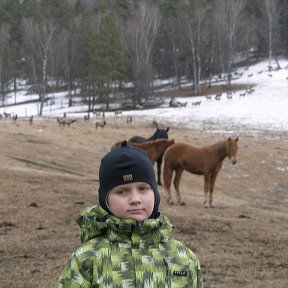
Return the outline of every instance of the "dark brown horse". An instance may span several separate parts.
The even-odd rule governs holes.
[[[177,143],[167,149],[164,155],[164,183],[165,189],[168,194],[168,203],[173,204],[171,197],[171,191],[170,189],[173,173],[175,171],[174,185],[179,205],[186,205],[182,198],[179,188],[180,180],[184,170],[185,170],[193,174],[204,175],[204,188],[205,196],[204,207],[213,207],[213,192],[216,178],[222,166],[223,161],[227,156],[231,161],[233,165],[237,163],[238,137],[234,139],[230,138],[205,147],[195,147],[185,143]],[[209,201],[208,198],[208,191],[209,193]]]
[[[159,158],[159,156],[163,155],[166,150],[175,143],[174,139],[170,140],[166,139],[158,139],[154,140],[140,143],[135,143],[130,141],[126,142],[131,146],[136,147],[145,151],[147,154],[153,165],[154,165],[155,161]],[[121,141],[112,145],[111,150],[119,146],[120,146],[123,141]]]

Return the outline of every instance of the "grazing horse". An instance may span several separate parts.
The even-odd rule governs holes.
[[[154,165],[155,161],[159,158],[159,156],[163,155],[166,150],[175,143],[174,139],[170,140],[166,139],[155,139],[157,140],[153,140],[140,143],[136,143],[129,141],[127,143],[128,145],[144,150],[147,154],[153,165]],[[123,141],[121,141],[112,145],[111,150],[119,146],[120,146]]]
[[[57,121],[60,127],[61,125],[64,126],[66,125],[69,126],[73,123],[76,122],[76,119],[66,119],[66,117],[62,118],[57,117]]]
[[[127,116],[126,121],[128,123],[132,123],[132,116]]]
[[[175,171],[174,185],[179,205],[185,205],[180,192],[179,189],[180,180],[184,170],[185,170],[193,174],[202,175],[204,176],[204,190],[205,194],[204,207],[213,207],[213,198],[212,196],[216,179],[217,176],[222,166],[224,160],[227,156],[231,160],[232,164],[236,164],[237,160],[238,142],[238,137],[234,139],[230,138],[205,147],[197,147],[184,143],[177,143],[167,149],[164,155],[164,184],[165,190],[168,194],[168,198],[167,200],[169,204],[173,204],[171,197],[171,191],[170,189],[173,173]],[[208,198],[208,191],[209,193],[209,201]]]
[[[99,126],[100,127],[103,129],[106,124],[106,120],[102,121],[96,121],[95,126],[96,130]]]
[[[187,102],[183,102],[185,103],[179,101],[175,101],[175,99],[173,96],[169,102],[169,106],[172,107],[176,107],[174,108],[180,107],[178,108],[185,107],[187,106]]]
[[[169,128],[165,129],[159,129],[157,126],[157,128],[153,135],[148,138],[146,138],[139,136],[134,136],[128,140],[130,141],[128,142],[139,143],[140,143],[158,139],[168,139],[168,134]],[[161,180],[161,167],[163,159],[163,154],[159,156],[157,160],[157,169],[158,181],[158,185],[162,185]]]
[[[33,122],[33,116],[32,114],[29,118],[29,122],[31,126]]]

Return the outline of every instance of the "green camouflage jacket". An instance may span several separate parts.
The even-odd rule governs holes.
[[[160,215],[157,219],[148,219],[143,222],[139,222],[129,219],[120,219],[108,214],[97,204],[86,209],[78,216],[77,221],[81,228],[81,238],[82,244],[70,257],[60,276],[57,286],[59,288],[94,288],[98,287],[109,288],[128,288],[132,287],[147,288],[183,288],[187,287],[192,288],[200,288],[203,286],[199,262],[197,256],[189,249],[181,243],[169,237],[173,227],[170,221],[164,215]]]

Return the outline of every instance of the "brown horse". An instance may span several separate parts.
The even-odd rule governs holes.
[[[128,140],[135,143],[141,143],[158,139],[168,139],[168,135],[169,127],[165,129],[159,129],[158,124],[156,121],[153,121],[153,125],[155,125],[157,129],[156,130],[153,135],[148,138],[147,138],[140,136],[133,136],[133,137]],[[163,157],[161,154],[157,160],[157,167],[158,185],[162,185],[161,180],[161,168]]]
[[[213,198],[212,196],[216,179],[217,176],[222,166],[223,161],[227,156],[232,161],[232,165],[237,163],[238,137],[234,139],[230,138],[205,147],[196,147],[183,143],[177,143],[168,149],[166,151],[164,155],[164,185],[165,189],[168,194],[168,198],[167,200],[169,204],[173,204],[171,197],[171,191],[170,189],[173,172],[175,171],[174,185],[179,205],[185,205],[180,192],[179,189],[180,180],[184,170],[185,170],[193,174],[204,175],[204,188],[205,196],[204,207],[213,207]],[[209,203],[208,200],[208,191],[209,193]]]
[[[136,147],[145,151],[146,151],[147,154],[153,165],[154,165],[155,161],[159,158],[159,156],[163,155],[167,148],[171,146],[175,143],[174,139],[170,140],[166,139],[156,139],[158,140],[154,140],[140,143],[136,143],[129,141],[127,142],[129,146]],[[111,150],[119,146],[120,146],[123,141],[121,141],[112,145]]]

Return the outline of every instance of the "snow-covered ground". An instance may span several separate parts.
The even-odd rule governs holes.
[[[200,128],[205,126],[205,123],[215,127],[220,124],[228,129],[235,127],[245,126],[248,128],[288,131],[288,60],[279,61],[282,69],[268,72],[268,60],[245,69],[238,70],[238,73],[244,73],[239,79],[233,81],[234,84],[246,84],[253,85],[254,92],[242,96],[245,90],[232,93],[232,100],[228,100],[226,92],[222,93],[220,102],[215,100],[215,95],[212,95],[212,100],[208,100],[204,97],[182,98],[177,98],[176,101],[188,102],[186,107],[182,108],[165,108],[150,110],[137,111],[138,114],[164,120],[172,123],[176,123],[180,127]],[[192,106],[192,102],[202,101],[200,106]],[[132,116],[135,112],[130,112]],[[274,63],[273,68],[276,67]]]
[[[276,63],[272,63],[272,71],[268,70],[269,61],[263,61],[255,65],[238,69],[237,75],[233,75],[232,84],[247,84],[253,86],[254,91],[249,94],[244,90],[232,93],[232,100],[228,99],[226,92],[222,93],[220,101],[215,100],[215,94],[210,101],[203,96],[187,98],[176,97],[176,101],[187,102],[187,106],[180,108],[173,108],[169,107],[168,102],[161,108],[148,110],[135,110],[125,112],[125,115],[140,116],[169,124],[177,127],[181,127],[205,129],[206,125],[215,129],[220,125],[229,130],[238,127],[246,127],[251,129],[288,131],[288,59],[279,60],[281,69],[276,69]],[[73,114],[73,110],[79,112],[79,107],[68,107],[62,93],[54,94],[55,103],[44,107],[44,116],[62,116],[64,112],[74,117],[83,117],[84,114],[78,113]],[[18,105],[0,108],[0,113],[9,113],[18,114],[18,116],[27,117],[38,114],[39,106],[37,103],[31,104]],[[15,96],[18,103],[22,98],[26,101],[30,99],[37,99],[36,95],[27,96],[25,91],[10,97],[6,104],[15,102]],[[192,102],[202,101],[200,106],[192,105]],[[111,112],[106,114],[106,118],[115,114]],[[87,110],[87,106],[84,106],[83,111]],[[245,96],[240,95],[246,92]]]

